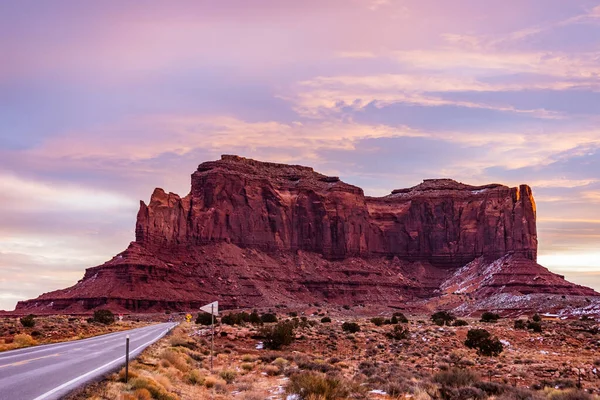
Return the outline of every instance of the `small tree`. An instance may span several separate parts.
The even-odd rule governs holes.
[[[278,321],[276,314],[272,313],[266,313],[261,316],[261,321],[264,323],[274,323]]]
[[[470,329],[467,334],[467,338],[465,342],[465,345],[470,348],[477,349],[478,354],[486,356],[496,356],[500,354],[503,350],[503,345],[498,339],[494,337],[492,338],[490,333],[484,329]]]
[[[392,319],[395,318],[396,318],[399,323],[407,323],[409,322],[407,318],[404,314],[400,312],[396,312],[395,314],[394,312]]]
[[[34,314],[30,314],[26,316],[19,319],[22,326],[29,328],[31,328],[35,326],[35,316]]]
[[[321,323],[331,323],[331,318],[326,316],[321,319]]]
[[[392,331],[387,333],[387,337],[394,340],[401,340],[408,339],[410,334],[408,327],[405,327],[401,325],[396,325]]]
[[[107,325],[109,325],[115,322],[115,317],[114,315],[110,310],[106,309],[99,309],[94,312],[93,321]]]
[[[543,331],[541,322],[535,321],[528,321],[527,325],[527,329],[529,329],[533,331],[533,332],[540,333]]]
[[[384,318],[380,317],[374,317],[373,319],[372,317],[370,321],[375,325],[378,326],[382,326],[384,324],[385,320]]]
[[[360,331],[360,327],[357,323],[353,322],[344,322],[342,325],[343,332],[344,331],[352,333],[355,333]]]
[[[490,312],[484,312],[481,317],[480,323],[481,322],[489,322],[493,323],[497,322],[500,318],[500,315],[496,313]]]
[[[209,313],[204,312],[200,312],[197,317],[195,321],[196,324],[203,325],[207,326],[212,324],[213,320],[211,314]],[[216,324],[216,317],[214,321]]]
[[[524,330],[527,329],[527,325],[525,321],[521,319],[518,319],[514,321],[514,329],[520,330]]]
[[[453,326],[458,327],[464,326],[468,326],[469,325],[467,321],[460,319],[458,319],[454,321]]]
[[[538,322],[538,323],[542,321],[542,319],[540,315],[536,313],[536,314],[533,315],[532,319],[534,322]]]
[[[274,325],[262,327],[260,332],[264,339],[263,343],[265,348],[275,350],[279,350],[282,346],[291,344],[294,339],[294,329],[293,325],[291,321],[283,321]]]
[[[262,325],[263,322],[262,321],[259,315],[256,311],[253,311],[249,316],[249,322],[254,325]]]
[[[456,318],[450,313],[446,311],[439,311],[433,314],[432,313],[431,319],[434,323],[440,326],[446,325],[450,326],[452,323]]]

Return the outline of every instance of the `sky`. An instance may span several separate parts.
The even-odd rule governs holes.
[[[82,277],[85,268],[101,264],[123,249],[134,239],[135,218],[140,199],[147,201],[155,186],[184,195],[189,192],[190,176],[200,162],[217,159],[223,154],[236,154],[261,160],[308,165],[363,188],[368,195],[385,195],[394,189],[413,186],[428,178],[451,178],[470,184],[500,183],[512,186],[528,183],[538,203],[539,262],[578,283],[600,289],[600,0],[303,0],[199,0],[130,2],[111,0],[99,2],[18,0],[0,0],[0,292],[0,309],[13,309],[17,301],[72,285]]]

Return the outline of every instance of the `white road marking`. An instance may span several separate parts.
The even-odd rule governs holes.
[[[42,400],[47,398],[53,394],[72,385],[77,382],[106,368],[125,359],[125,356],[122,356],[114,360],[69,381],[33,399],[34,400]],[[157,337],[137,347],[137,348],[130,352],[130,354],[134,354],[138,351],[148,346],[156,341],[162,337],[175,326],[171,326],[164,331]]]

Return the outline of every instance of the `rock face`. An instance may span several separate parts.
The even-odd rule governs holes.
[[[514,189],[501,185],[470,186],[447,179],[427,180],[413,188],[394,190],[390,195],[378,198],[365,196],[361,189],[302,166],[268,163],[227,155],[220,160],[201,164],[192,175],[191,191],[185,198],[156,188],[148,205],[141,201],[136,224],[136,239],[127,250],[101,266],[88,269],[83,279],[72,288],[45,294],[36,299],[18,303],[17,310],[76,312],[106,306],[122,311],[150,311],[191,309],[218,298],[224,305],[232,307],[296,304],[319,301],[347,304],[370,302],[399,306],[409,301],[437,296],[460,283],[461,276],[483,272],[485,265],[501,258],[505,274],[511,275],[514,265],[519,285],[505,285],[499,274],[481,295],[500,291],[589,294],[594,292],[569,283],[535,263],[537,255],[536,211],[531,189],[526,184]]]

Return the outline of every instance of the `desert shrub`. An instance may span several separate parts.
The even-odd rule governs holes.
[[[321,323],[331,323],[331,318],[326,316],[327,317],[323,317],[321,320]]]
[[[289,321],[284,321],[276,324],[277,325],[263,327],[260,333],[264,338],[263,343],[265,348],[275,350],[279,350],[282,346],[291,344],[294,339],[294,329],[293,324]]]
[[[447,371],[443,371],[436,373],[433,377],[433,381],[443,386],[456,387],[456,388],[470,386],[479,381],[479,377],[473,372],[467,369],[453,368]]]
[[[469,325],[467,321],[460,319],[458,319],[454,321],[453,326],[458,327],[464,326],[468,326]]]
[[[30,335],[26,334],[16,334],[13,339],[13,343],[18,347],[27,347],[35,345],[37,343]]]
[[[259,314],[255,311],[253,311],[249,316],[249,321],[251,324],[258,325],[262,324],[262,321]]]
[[[527,329],[534,331],[532,332],[540,333],[543,331],[541,323],[536,321],[529,321],[527,324]]]
[[[541,322],[542,320],[541,316],[537,313],[533,315],[532,320],[535,322]]]
[[[394,312],[392,319],[395,317],[399,323],[407,323],[409,322],[407,318],[404,314],[400,312],[396,312],[395,314]]]
[[[204,385],[205,377],[206,376],[203,376],[199,370],[195,369],[190,371],[186,378],[187,382],[193,385]]]
[[[244,354],[241,358],[242,361],[245,362],[252,362],[256,361],[255,357],[249,354]]]
[[[592,396],[585,392],[580,390],[572,389],[567,390],[557,391],[551,392],[548,397],[549,400],[591,400]]]
[[[450,326],[452,322],[456,319],[452,314],[446,311],[439,311],[431,315],[431,320],[436,324],[440,326],[446,325]]]
[[[401,340],[408,339],[410,334],[408,327],[404,327],[400,325],[396,325],[391,332],[389,332],[385,335],[389,338],[395,340]]]
[[[525,330],[527,327],[527,325],[525,321],[521,319],[518,319],[514,321],[514,329],[521,330]]]
[[[494,382],[486,382],[482,381],[480,382],[476,382],[473,386],[481,390],[487,394],[491,396],[495,396],[504,393],[505,389],[506,388],[502,385]]]
[[[292,375],[286,388],[287,393],[295,394],[302,400],[314,399],[325,400],[336,400],[346,398],[351,394],[350,386],[340,377],[326,375],[322,373],[310,371],[297,373]]]
[[[276,314],[272,313],[266,313],[262,315],[261,314],[260,318],[263,323],[276,323],[278,320]]]
[[[136,400],[152,400],[152,395],[147,389],[143,388],[142,388],[134,391],[133,395]]]
[[[263,372],[267,374],[269,376],[276,376],[280,374],[281,372],[279,368],[277,366],[273,365],[268,365],[263,368]]]
[[[464,345],[470,348],[477,349],[478,354],[486,356],[496,356],[500,354],[503,350],[503,346],[501,342],[496,338],[492,338],[490,333],[484,329],[470,329],[467,334],[467,338]]]
[[[109,310],[105,309],[99,309],[94,312],[93,319],[94,322],[103,323],[101,324],[109,325],[115,322],[115,317],[113,313]]]
[[[122,368],[117,375],[117,380],[120,382],[125,382],[126,378],[125,373],[126,375],[126,371],[125,368]],[[134,371],[131,368],[130,370],[129,368],[127,380],[131,380],[138,377],[138,374]]]
[[[360,326],[357,324],[359,323],[351,322],[344,322],[342,325],[343,332],[344,331],[352,333],[355,333],[360,331]]]
[[[213,318],[211,314],[209,313],[204,312],[200,312],[197,317],[195,321],[196,324],[203,325],[207,326],[212,324]],[[215,324],[216,322],[216,317],[215,319]]]
[[[187,337],[180,335],[175,335],[170,338],[170,345],[173,347],[182,347],[187,348],[191,350],[197,349],[197,345],[195,341]]]
[[[171,365],[177,369],[183,372],[188,372],[190,368],[186,360],[186,357],[181,353],[171,350],[165,350],[161,355],[161,360],[166,360]]]
[[[490,312],[484,312],[481,317],[480,323],[481,322],[496,322],[500,319],[500,315],[496,313]]]
[[[237,313],[229,313],[221,317],[221,323],[229,325],[242,325],[247,322],[250,322],[250,314],[249,314],[245,312],[241,312]]]
[[[384,324],[385,320],[384,318],[380,317],[374,317],[370,319],[370,322],[377,326],[381,326]]]
[[[246,371],[250,371],[254,369],[254,364],[250,363],[243,363],[240,365],[242,369]]]
[[[237,377],[237,373],[235,371],[231,370],[224,370],[219,373],[219,375],[220,377],[228,383],[226,384],[231,384],[235,379]]]
[[[133,390],[146,389],[152,396],[152,398],[159,400],[177,400],[179,399],[177,395],[169,393],[164,387],[157,382],[153,380],[148,378],[139,377],[130,381],[131,386]]]
[[[31,328],[35,326],[35,315],[31,314],[28,315],[20,318],[20,322],[22,326],[29,328]]]

